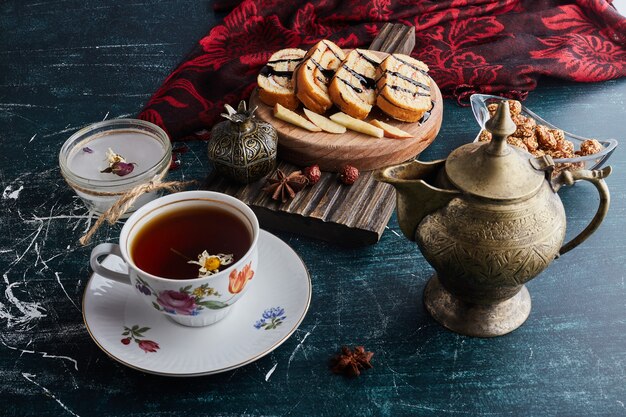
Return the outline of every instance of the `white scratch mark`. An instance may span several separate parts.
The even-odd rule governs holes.
[[[532,359],[533,355],[533,350],[531,347],[530,350],[529,360]]]
[[[399,237],[403,237],[401,235],[396,232],[396,231],[392,229],[388,226],[386,226],[386,229],[390,230],[392,233]]]
[[[18,53],[31,52],[43,52],[64,51],[75,50],[88,49],[115,48],[138,47],[165,46],[176,45],[178,43],[138,43],[136,44],[120,44],[104,45],[82,46],[75,47],[53,48],[42,49],[16,50],[2,51],[0,54]]]
[[[234,370],[230,376],[228,380],[229,383],[230,381],[234,376],[241,368],[238,368]]]
[[[37,135],[38,134],[34,134],[29,141],[30,144],[33,140],[34,140]]]
[[[0,340],[0,343],[9,349],[21,352],[20,357],[25,353],[34,354],[40,354],[43,358],[47,358],[67,360],[73,362],[75,370],[78,371],[78,365],[76,360],[70,357],[61,355],[51,355],[46,352],[22,349],[12,346],[7,345],[7,344]],[[29,345],[32,341],[32,338],[30,343],[29,341]]]
[[[24,103],[0,103],[0,107],[7,107],[11,108],[15,107],[34,108],[50,108],[55,109],[58,107],[52,106],[39,105]]]
[[[438,412],[442,412],[436,414],[441,416],[441,413],[454,414],[468,414],[472,416],[480,416],[501,415],[501,413],[485,412],[479,412],[477,413],[472,411],[466,410],[445,409],[425,406],[423,405],[411,404],[401,401],[398,403],[404,406],[415,409],[431,411]]]
[[[26,373],[22,373],[22,375],[25,379],[43,389],[45,393],[53,399],[64,409],[69,413],[74,416],[79,417],[78,415],[71,410],[62,402],[56,397],[45,387],[41,385],[32,379],[36,377],[37,376],[32,374]]]
[[[623,408],[626,408],[623,402],[618,400],[615,401]]]
[[[13,293],[13,288],[21,284],[17,282],[9,283],[7,274],[2,275],[7,286],[5,293],[6,299],[12,303],[22,314],[22,316],[13,316],[9,310],[10,309],[0,302],[0,319],[7,319],[7,327],[10,328],[14,326],[22,326],[28,324],[33,320],[46,317],[46,314],[42,314],[46,311],[39,303],[33,302],[23,302],[17,299]]]
[[[87,233],[91,227],[92,219],[94,218],[93,216],[89,216],[88,220],[84,223],[86,223],[85,228],[83,232],[83,233]]]
[[[42,221],[39,226],[37,231],[33,233],[35,235],[28,246],[22,254],[14,261],[9,265],[9,269],[6,271],[8,272],[10,271],[12,267],[21,261],[25,255],[31,248],[35,242],[42,230],[43,230],[44,224]]]
[[[312,332],[307,332],[303,337],[300,342],[296,347],[290,356],[289,361],[288,359],[288,364],[290,364],[295,356],[296,352],[300,349],[305,341],[311,333]],[[314,330],[315,326],[314,328],[311,330]]]
[[[19,197],[20,192],[24,189],[24,188],[23,184],[19,189],[15,190],[13,190],[11,186],[8,186],[4,189],[2,197],[4,199],[12,199],[17,200]]]
[[[291,363],[294,358],[297,351],[301,348],[305,341],[308,337],[315,329],[318,325],[316,323],[311,330],[311,331],[307,332],[300,341],[300,342],[293,351],[288,360],[286,377],[288,383],[289,375],[289,371]]]
[[[394,390],[396,395],[398,395],[398,388],[396,380],[396,375],[399,373],[387,365],[387,367],[393,374],[392,376],[393,380]]]
[[[35,245],[34,250],[37,256],[34,266],[37,266],[40,261],[44,266],[45,267],[41,269],[48,269],[48,267],[46,263],[41,256],[38,245],[38,243],[35,243]]]
[[[74,301],[69,295],[61,282],[60,277],[58,272],[55,272],[55,276],[59,285],[65,294],[66,296],[74,306],[76,309],[76,310],[80,312],[81,311],[78,307]]]
[[[164,64],[152,64],[148,63],[142,64],[130,64],[108,63],[61,63],[59,64],[51,64],[48,66],[60,68],[65,67],[109,67],[120,68],[124,67],[137,68],[146,68],[169,69],[171,66]],[[0,107],[2,104],[0,102]]]
[[[265,381],[267,382],[275,370],[276,370],[278,363],[277,363],[266,373],[265,377]]]
[[[89,125],[90,124],[85,124],[78,126],[74,126],[66,127],[66,128],[59,131],[53,132],[49,134],[43,135],[44,139],[45,138],[61,134],[71,131],[80,129]]]
[[[110,111],[109,113],[108,111],[102,120],[103,121],[105,121],[109,115]]]
[[[148,97],[152,96],[152,93],[139,93],[135,94],[121,93],[100,94],[96,94],[88,92],[83,92],[82,94],[83,96],[106,97]],[[116,54],[116,56],[131,56],[135,57],[139,55],[140,54]],[[154,56],[152,55],[147,55],[150,56]]]
[[[68,219],[92,219],[91,215],[59,215],[55,216],[51,216],[43,217],[33,216],[31,220],[26,220],[24,221],[30,223],[37,222],[41,222],[49,220]]]

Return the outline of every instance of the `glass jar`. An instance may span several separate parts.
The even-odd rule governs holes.
[[[123,195],[134,188],[154,180],[162,180],[168,172],[171,160],[171,143],[166,133],[159,127],[149,122],[135,119],[114,119],[93,124],[74,133],[63,145],[59,154],[59,161],[61,172],[66,181],[83,201],[90,212],[100,215],[108,209]],[[110,151],[124,158],[127,163],[133,163],[132,172],[122,176],[111,172],[104,172],[110,167],[106,151]],[[127,217],[138,208],[159,196],[159,191],[142,194],[126,212],[123,217]]]

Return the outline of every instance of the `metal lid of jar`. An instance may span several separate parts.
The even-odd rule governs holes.
[[[496,113],[485,125],[485,129],[491,133],[493,139],[489,142],[473,143],[462,146],[453,151],[446,160],[445,167],[446,173],[450,181],[463,192],[488,199],[505,200],[519,199],[534,194],[545,181],[545,172],[534,168],[529,161],[533,158],[526,152],[508,144],[506,138],[515,132],[516,126],[510,116],[508,102],[504,101],[498,105]]]

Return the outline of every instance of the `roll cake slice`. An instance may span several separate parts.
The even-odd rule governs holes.
[[[432,106],[430,86],[431,80],[428,74],[428,66],[422,62],[409,56],[401,54],[392,54],[383,60],[378,68],[377,93],[376,105],[384,112],[395,119],[407,122],[417,122],[423,117],[424,113],[430,110]]]
[[[317,113],[321,114],[330,108],[333,104],[328,92],[328,85],[336,70],[345,58],[344,52],[335,44],[328,40],[322,40],[310,49],[306,54],[303,60],[294,71],[293,77],[293,81],[296,91],[296,95],[305,107]]]
[[[377,67],[380,63],[380,59],[373,53],[369,51],[358,49],[353,49],[347,56],[335,73],[330,83],[328,91],[332,102],[345,113],[357,119],[365,119],[376,102],[376,84],[375,80]]]
[[[289,109],[294,110],[299,106],[299,101],[296,97],[292,80],[293,72],[296,67],[302,60],[306,52],[305,50],[294,48],[280,50],[272,55],[267,63],[261,70],[257,78],[257,82],[259,87],[259,99],[264,103],[272,107],[277,103]]]

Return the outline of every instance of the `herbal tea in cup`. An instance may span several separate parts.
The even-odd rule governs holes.
[[[256,216],[244,203],[228,195],[207,191],[192,191],[178,193],[157,199],[141,208],[128,219],[121,232],[119,245],[107,243],[96,246],[92,251],[90,263],[94,271],[104,277],[133,286],[150,307],[160,311],[179,323],[190,326],[202,326],[214,323],[226,316],[235,302],[241,298],[257,270],[257,244],[259,228]],[[128,269],[126,273],[115,272],[100,263],[99,258],[110,253],[122,258]]]

